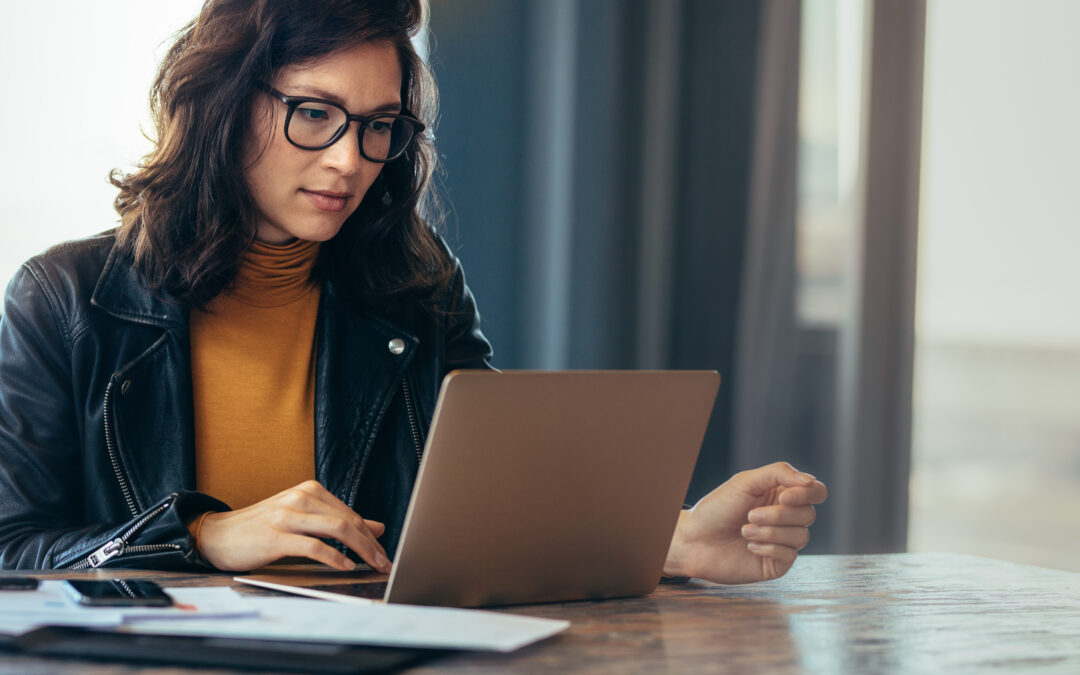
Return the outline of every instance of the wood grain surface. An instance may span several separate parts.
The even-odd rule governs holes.
[[[1020,565],[978,557],[946,554],[897,554],[860,556],[802,556],[787,577],[767,583],[729,587],[695,581],[682,586],[660,586],[646,597],[506,608],[511,612],[573,621],[571,629],[557,637],[510,654],[460,653],[408,672],[421,673],[463,672],[710,673],[848,673],[999,672],[1080,673],[1080,574]],[[195,672],[183,669],[48,660],[2,655],[0,673],[40,674],[49,673],[152,673],[163,675]],[[380,574],[323,572],[308,564],[260,570],[259,575],[301,585],[385,580]],[[149,576],[165,585],[231,585],[231,576],[99,570],[86,576]],[[243,592],[264,593],[245,586]]]

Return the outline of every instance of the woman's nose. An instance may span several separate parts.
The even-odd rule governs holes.
[[[323,151],[324,161],[345,175],[350,175],[357,172],[365,161],[360,151],[360,138],[361,128],[359,124],[351,123],[345,134],[332,145]]]

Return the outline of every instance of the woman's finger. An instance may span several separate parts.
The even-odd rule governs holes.
[[[728,482],[746,492],[756,495],[763,495],[777,487],[792,487],[809,485],[816,481],[814,476],[799,471],[786,462],[777,462],[769,465],[750,470],[741,471],[733,476]]]
[[[276,495],[279,501],[291,510],[302,512],[316,513],[329,516],[335,516],[345,520],[359,518],[353,510],[327,490],[319,482],[310,480],[288,489]],[[364,519],[360,519],[364,527],[371,531],[375,537],[381,536],[385,530],[385,525],[381,522]]]
[[[332,547],[312,537],[295,534],[283,534],[279,539],[278,549],[282,557],[292,556],[297,557],[305,557],[325,564],[342,571],[350,571],[356,568],[354,563],[343,554]]]
[[[290,508],[300,511],[314,512],[329,515],[336,514],[350,514],[355,512],[315,480],[309,480],[278,493],[275,497]]]
[[[804,527],[782,527],[762,526],[748,524],[743,526],[742,531],[743,537],[750,541],[762,544],[777,544],[797,550],[804,548],[810,541],[809,531]]]
[[[779,497],[779,503],[784,505],[797,506],[819,504],[825,501],[827,497],[827,489],[825,485],[819,481],[814,481],[811,485],[803,487],[787,487],[782,490]]]
[[[368,530],[376,537],[381,536],[385,531],[385,526],[382,522],[366,519],[362,519]]]
[[[748,550],[756,555],[773,559],[789,568],[797,558],[797,551],[791,547],[775,544],[766,544],[750,541],[747,545]]]
[[[750,511],[748,515],[749,522],[758,525],[785,526],[797,526],[806,527],[814,523],[816,518],[816,510],[811,505],[800,506],[770,505],[756,508]]]
[[[374,569],[389,573],[390,564],[383,548],[376,540],[372,532],[365,527],[364,520],[354,513],[350,517],[342,518],[336,516],[292,511],[286,511],[280,514],[278,525],[283,530],[297,534],[335,539],[356,553]]]

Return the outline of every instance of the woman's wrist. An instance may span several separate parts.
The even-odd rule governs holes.
[[[187,524],[188,529],[192,539],[194,549],[201,551],[199,539],[203,525],[207,517],[216,512],[212,511],[206,511],[192,519]]]
[[[667,556],[662,569],[662,576],[666,579],[676,579],[687,578],[692,576],[688,569],[688,563],[686,553],[689,549],[685,544],[685,535],[690,522],[691,513],[688,509],[680,511]]]

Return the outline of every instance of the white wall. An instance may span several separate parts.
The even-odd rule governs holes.
[[[1080,2],[1073,0],[931,0],[928,5],[922,208],[919,277],[919,330],[920,339],[1080,345],[1080,140]]]
[[[198,13],[202,0],[55,0],[43,3],[4,3],[0,34],[0,90],[5,100],[0,106],[0,131],[4,160],[0,167],[0,287],[4,286],[21,261],[59,241],[98,232],[114,226],[118,218],[111,205],[117,191],[106,181],[111,168],[129,169],[151,148],[140,132],[152,133],[148,110],[148,92],[158,62],[170,42],[170,36]]]

